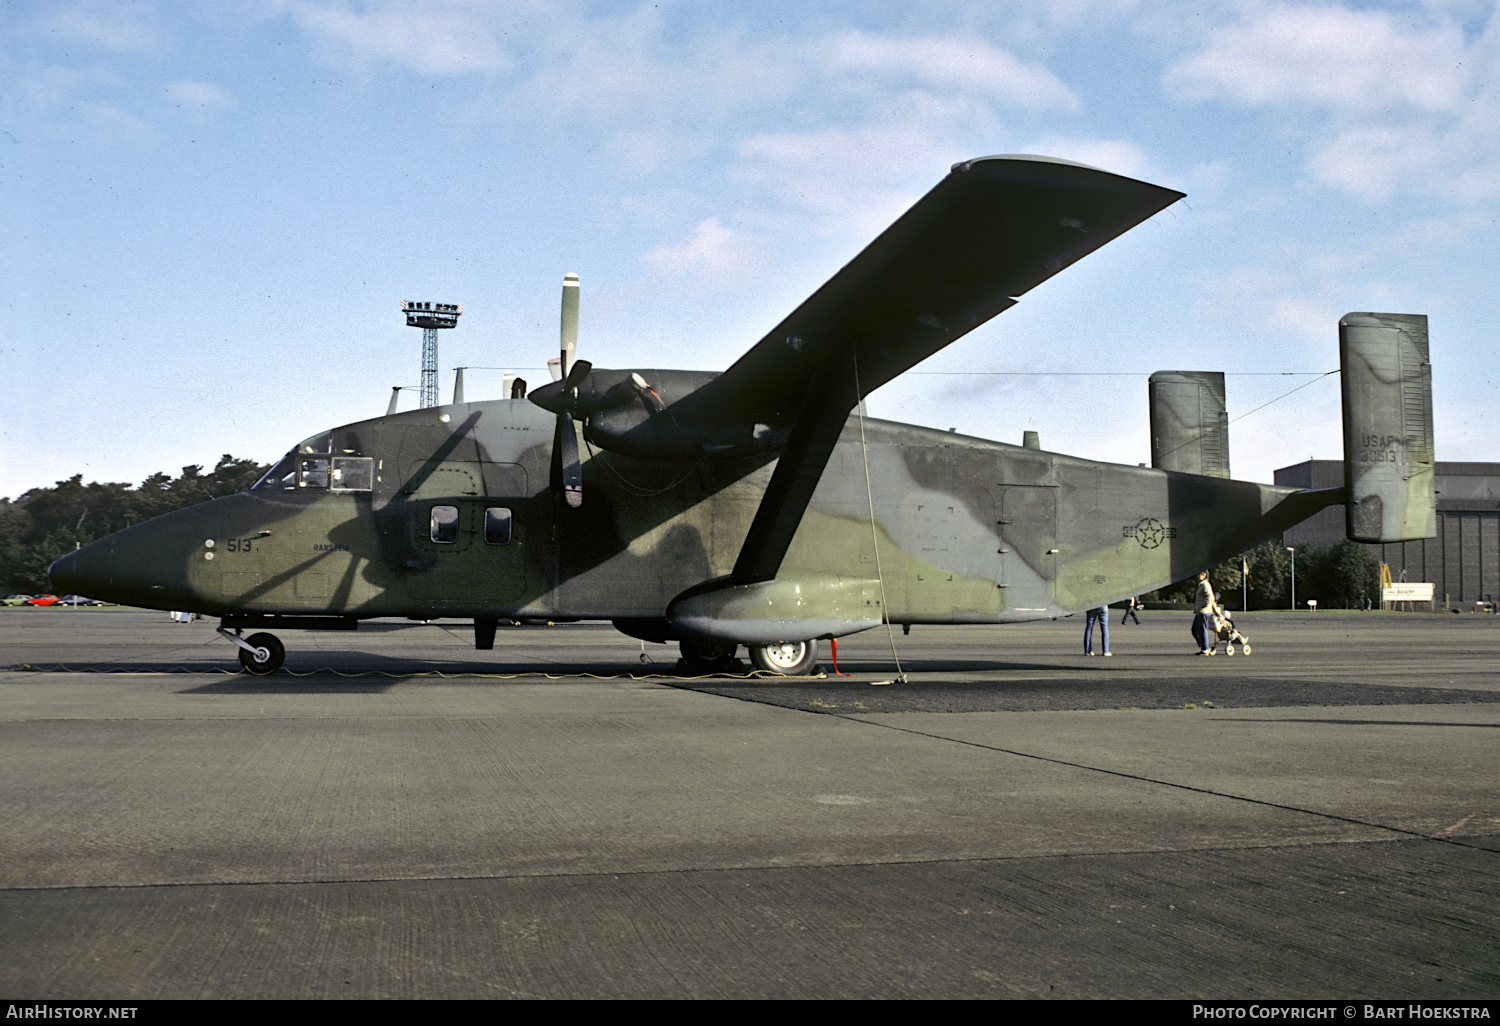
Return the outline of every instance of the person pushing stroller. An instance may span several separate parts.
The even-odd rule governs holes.
[[[1194,617],[1190,631],[1198,645],[1198,655],[1209,656],[1213,654],[1214,649],[1209,640],[1209,631],[1215,627],[1212,620],[1217,602],[1216,597],[1209,581],[1208,571],[1201,571],[1198,576],[1198,584],[1194,604]],[[1215,641],[1218,632],[1214,629]]]
[[[1199,573],[1199,584],[1195,599],[1195,616],[1192,627],[1192,633],[1199,646],[1199,655],[1214,656],[1218,641],[1222,639],[1225,643],[1226,655],[1233,655],[1236,643],[1241,645],[1246,656],[1252,652],[1249,641],[1235,626],[1231,618],[1219,603],[1210,583],[1207,571]]]

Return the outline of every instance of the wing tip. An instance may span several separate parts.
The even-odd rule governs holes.
[[[1101,168],[1062,158],[1038,154],[1012,153],[976,157],[951,165],[950,174],[960,174],[970,171],[977,165],[996,163],[1050,165],[1072,168],[1129,182],[1137,182],[1176,198],[1163,206],[1182,198],[1187,194],[1177,190],[1147,182]]]
[[[953,172],[963,172],[971,169],[975,164],[992,161],[1022,161],[1072,166],[1094,171],[1105,171],[1099,168],[1066,159],[1037,154],[1013,153],[981,156],[956,163],[949,168]]]

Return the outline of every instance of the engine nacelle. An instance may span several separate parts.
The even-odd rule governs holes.
[[[736,585],[726,578],[703,583],[681,594],[669,604],[666,618],[673,630],[686,637],[753,645],[844,636],[880,625],[884,618],[879,581],[836,574],[804,574],[800,576]]]

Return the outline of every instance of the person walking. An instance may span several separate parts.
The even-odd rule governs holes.
[[[1121,626],[1125,625],[1126,619],[1133,619],[1137,626],[1140,622],[1137,615],[1137,610],[1142,607],[1137,596],[1131,596],[1127,601],[1124,614],[1122,617]]]
[[[1087,610],[1084,644],[1084,655],[1093,656],[1092,645],[1093,630],[1096,622],[1099,626],[1102,651],[1103,656],[1108,657],[1112,655],[1109,648],[1108,613],[1107,604]]]
[[[1212,627],[1211,617],[1216,604],[1216,599],[1209,580],[1208,571],[1202,571],[1198,576],[1198,586],[1195,598],[1194,609],[1195,614],[1191,629],[1193,636],[1198,643],[1199,655],[1212,655],[1217,641],[1217,630],[1213,631],[1214,645],[1210,645],[1209,634]]]

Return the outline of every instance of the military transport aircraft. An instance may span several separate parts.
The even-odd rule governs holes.
[[[251,490],[137,524],[60,558],[51,568],[54,587],[116,602],[214,615],[248,671],[274,673],[285,654],[272,629],[353,629],[369,617],[473,620],[476,648],[491,649],[501,620],[609,621],[632,638],[678,643],[690,667],[709,671],[729,666],[742,644],[760,670],[799,675],[814,666],[820,642],[882,625],[1001,623],[1056,617],[1166,585],[1229,557],[1334,503],[1349,501],[1351,536],[1376,542],[1433,534],[1431,412],[1424,317],[1352,314],[1342,322],[1347,488],[1307,491],[1229,480],[1222,424],[1222,375],[1214,409],[1212,375],[1181,372],[1153,375],[1153,468],[1117,465],[863,417],[863,396],[1014,304],[1028,290],[1179,199],[1181,193],[1058,159],[1003,155],[965,161],[724,373],[652,369],[605,370],[573,357],[578,320],[578,278],[564,279],[560,378],[524,397],[425,408],[334,428],[297,443]]]

